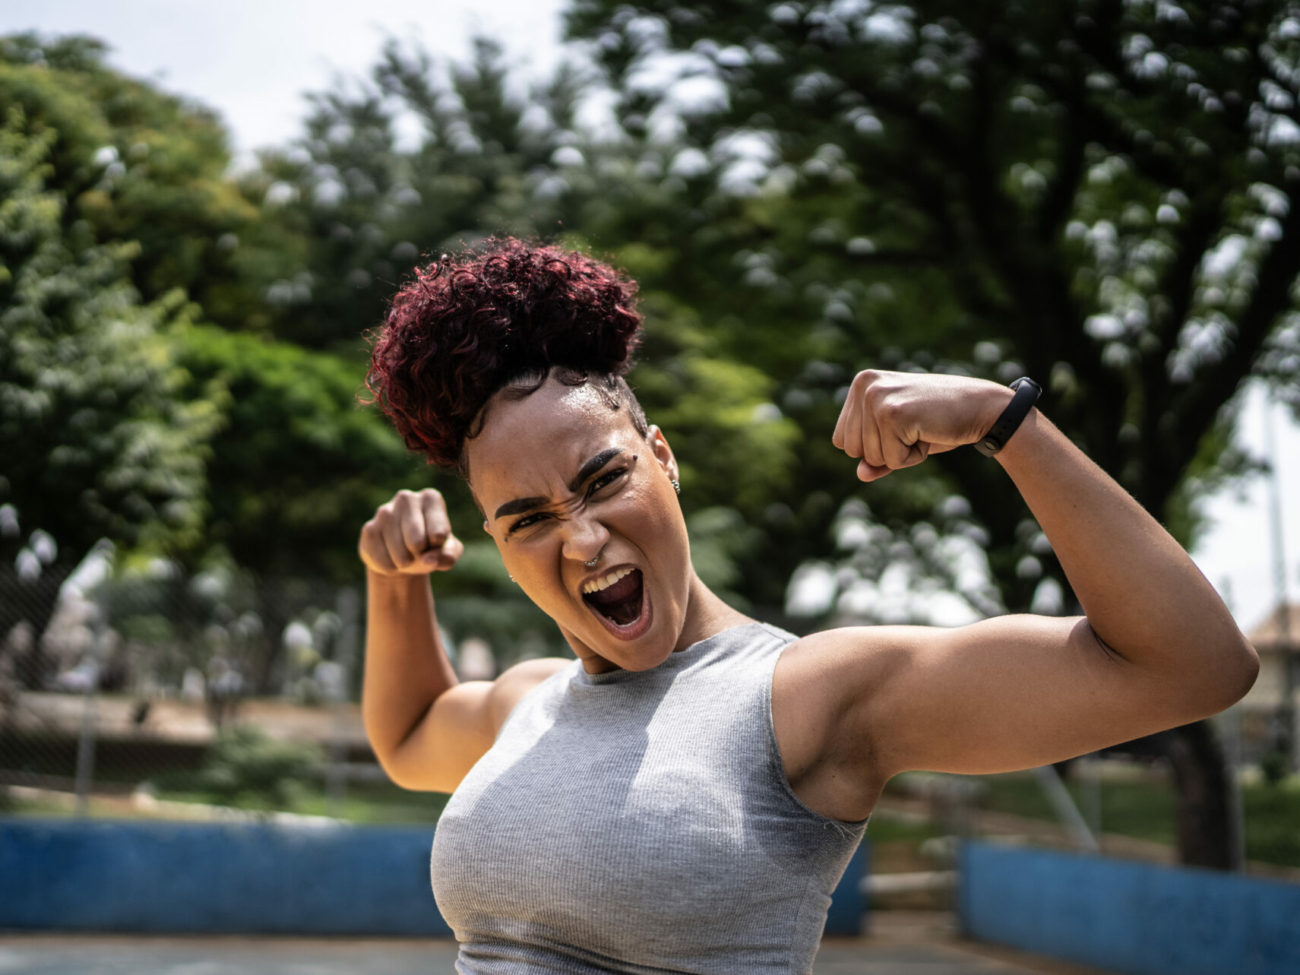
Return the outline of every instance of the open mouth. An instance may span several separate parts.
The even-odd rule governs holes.
[[[614,580],[598,590],[584,593],[582,599],[597,612],[618,627],[626,627],[635,623],[641,616],[643,609],[643,582],[641,570],[632,568],[617,569],[598,582],[606,582],[615,576]]]

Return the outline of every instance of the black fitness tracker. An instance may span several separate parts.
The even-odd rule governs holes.
[[[974,444],[975,448],[986,456],[992,457],[998,453],[1017,429],[1041,395],[1041,387],[1029,377],[1022,377],[1009,384],[1015,391],[1015,395],[985,436]]]

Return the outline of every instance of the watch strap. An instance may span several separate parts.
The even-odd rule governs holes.
[[[986,456],[994,456],[999,452],[1017,429],[1041,395],[1041,387],[1029,377],[1022,377],[1009,384],[1015,391],[1013,398],[983,438],[974,444],[975,448]]]

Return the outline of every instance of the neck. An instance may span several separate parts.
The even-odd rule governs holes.
[[[685,622],[673,652],[679,652],[699,641],[706,639],[728,628],[754,622],[751,618],[731,607],[711,591],[697,576],[693,574]]]

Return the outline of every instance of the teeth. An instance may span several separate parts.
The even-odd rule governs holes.
[[[598,578],[590,581],[584,585],[582,590],[584,594],[597,592],[609,587],[629,574],[633,569],[625,567],[614,571],[602,578]]]

